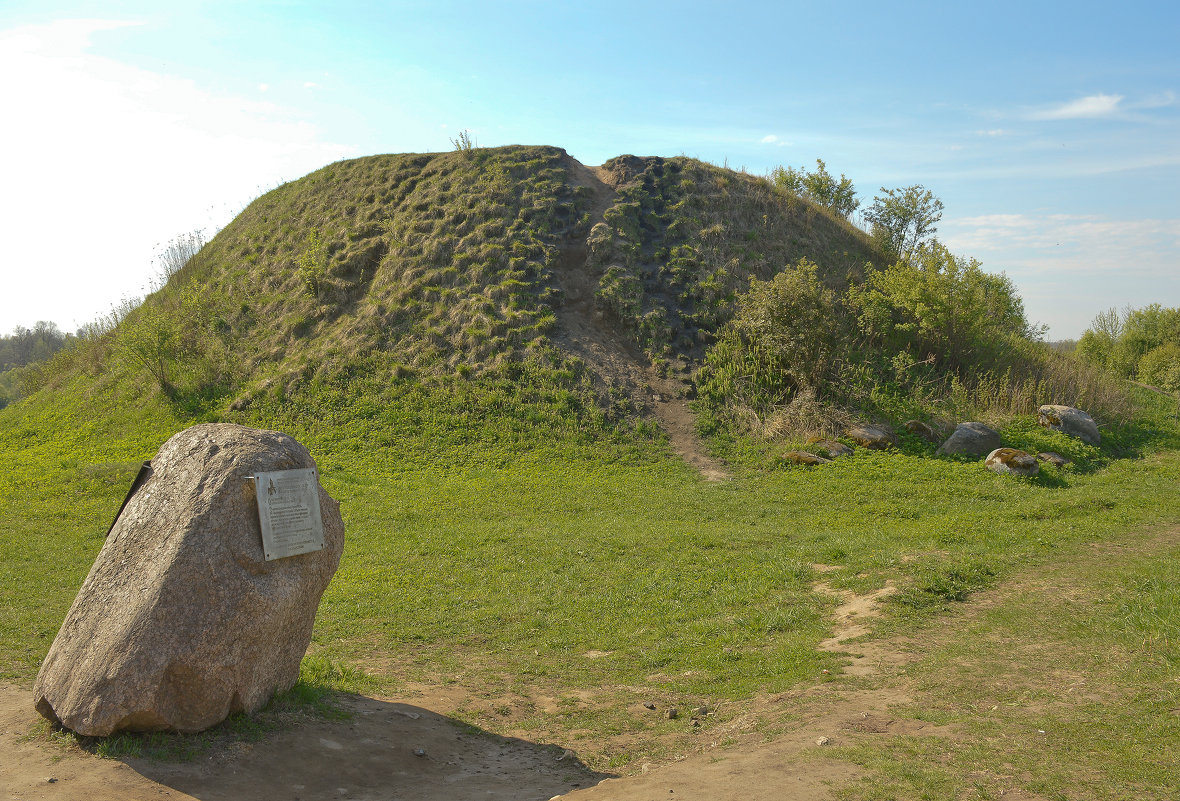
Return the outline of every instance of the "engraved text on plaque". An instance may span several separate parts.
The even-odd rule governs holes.
[[[318,494],[318,475],[314,468],[261,473],[255,475],[255,483],[265,559],[268,561],[324,549],[324,536]]]

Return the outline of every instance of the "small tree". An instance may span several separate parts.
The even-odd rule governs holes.
[[[327,245],[321,240],[318,229],[313,228],[308,235],[304,251],[300,255],[297,268],[299,277],[310,294],[318,300],[326,286],[328,259]]]
[[[855,188],[851,180],[842,174],[838,182],[826,169],[826,164],[820,159],[816,159],[817,170],[809,173],[805,168],[777,167],[771,171],[770,178],[777,186],[821,205],[847,218],[859,207],[860,202],[855,196]]]
[[[118,330],[121,349],[132,360],[146,369],[166,395],[172,396],[175,390],[173,381],[176,362],[181,357],[184,345],[181,328],[176,318],[158,304],[145,304],[123,320]]]
[[[880,188],[884,195],[877,196],[865,214],[865,219],[872,224],[874,236],[885,250],[898,258],[906,259],[911,258],[922,244],[933,237],[937,230],[935,224],[941,220],[944,204],[930,191],[919,184],[904,188],[890,189]]]

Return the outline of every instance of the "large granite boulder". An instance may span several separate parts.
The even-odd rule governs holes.
[[[985,460],[985,466],[994,472],[1002,474],[1008,474],[1029,477],[1035,476],[1039,471],[1039,463],[1036,457],[1024,451],[1011,448],[998,448],[990,453]]]
[[[171,730],[193,733],[217,724],[233,712],[257,712],[275,692],[289,689],[298,679],[300,662],[308,646],[319,600],[338,564],[345,540],[338,504],[316,483],[309,496],[318,496],[324,544],[321,550],[265,561],[253,475],[316,466],[307,450],[288,435],[233,425],[203,424],[177,434],[165,443],[151,463],[151,474],[133,492],[100,551],[44,661],[33,690],[39,713],[82,735],[103,736],[122,730]]]
[[[864,424],[855,426],[847,431],[846,435],[860,446],[868,449],[883,450],[898,446],[899,440],[889,427],[881,424]]]
[[[958,424],[950,436],[937,450],[938,455],[965,455],[977,457],[982,457],[1001,446],[1000,433],[980,422],[967,422]]]
[[[1099,446],[1101,440],[1097,425],[1089,414],[1081,410],[1071,407],[1059,405],[1041,405],[1038,411],[1038,421],[1040,425],[1059,431],[1094,446]]]

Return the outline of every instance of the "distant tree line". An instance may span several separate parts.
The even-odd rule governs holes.
[[[1157,302],[1141,309],[1126,308],[1122,311],[1112,308],[1096,316],[1077,344],[1076,353],[1084,360],[1111,370],[1124,378],[1134,379],[1171,392],[1180,392],[1180,308],[1166,308]]]
[[[47,321],[37,321],[32,328],[17,326],[10,336],[0,337],[0,372],[47,360],[71,339],[72,335],[63,333],[55,323]]]

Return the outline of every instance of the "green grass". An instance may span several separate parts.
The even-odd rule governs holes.
[[[1129,547],[1104,545],[1067,549],[1068,558],[1054,561],[1052,573],[1027,572],[996,603],[950,618],[952,634],[915,633],[924,655],[907,669],[921,701],[895,712],[952,728],[940,736],[877,739],[844,749],[841,756],[866,766],[871,773],[840,797],[854,799],[998,798],[1015,788],[1048,799],[1172,799],[1180,788],[1180,761],[1175,756],[1180,737],[1180,552],[1174,533],[1157,545],[1139,535],[1125,538]]]
[[[424,387],[390,396],[389,404],[360,405],[367,396],[325,386],[252,422],[286,428],[310,444],[327,490],[341,502],[348,537],[340,568],[322,601],[310,653],[318,665],[337,665],[338,675],[321,669],[317,686],[394,692],[401,685],[452,683],[471,691],[474,702],[458,715],[494,732],[508,726],[546,740],[578,729],[592,760],[621,760],[593,738],[629,732],[656,739],[679,730],[674,722],[637,719],[622,708],[648,695],[668,704],[740,702],[821,680],[823,668],[838,674],[841,658],[815,650],[828,633],[831,599],[813,592],[813,562],[838,567],[823,578],[834,586],[864,591],[893,581],[902,589],[882,626],[907,626],[938,618],[947,606],[1082,542],[1111,540],[1134,528],[1180,522],[1180,455],[1134,436],[1140,458],[1112,459],[1100,452],[1091,468],[1058,470],[1051,481],[1018,480],[989,473],[981,464],[933,458],[923,452],[859,452],[822,469],[740,470],[732,482],[708,483],[669,454],[662,438],[593,422],[540,429],[523,425],[531,405],[476,381],[469,395]],[[23,403],[0,412],[0,447],[8,464],[0,520],[0,677],[28,685],[97,550],[137,465],[183,422],[158,395],[128,405],[122,397],[96,395],[72,405]],[[539,693],[572,701],[552,713],[527,706]],[[495,710],[516,699],[511,721]],[[575,702],[588,689],[600,700],[589,704]]]

